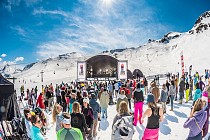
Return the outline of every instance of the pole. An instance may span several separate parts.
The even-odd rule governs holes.
[[[184,74],[184,63],[183,50],[181,53],[181,61],[182,73],[182,77]]]

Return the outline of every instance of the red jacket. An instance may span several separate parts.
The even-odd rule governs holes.
[[[41,108],[42,109],[46,108],[45,107],[44,102],[43,95],[40,94],[37,100],[36,105],[36,106]]]

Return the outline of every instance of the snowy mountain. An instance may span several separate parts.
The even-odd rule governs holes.
[[[203,74],[205,69],[210,69],[210,67],[207,63],[207,58],[210,53],[209,45],[210,43],[210,11],[204,13],[198,18],[193,27],[190,31],[182,33],[176,32],[170,32],[164,35],[161,39],[157,40],[149,39],[147,43],[143,45],[136,48],[131,48],[111,50],[102,52],[101,54],[108,55],[112,56],[120,60],[128,60],[128,68],[132,71],[137,68],[141,70],[145,76],[157,74],[164,74],[168,72],[181,72],[181,58],[180,54],[183,50],[185,67],[185,71],[188,71],[189,66],[192,65],[193,67],[193,72],[197,71]],[[94,55],[87,56],[74,52],[72,53],[64,54],[59,56],[55,58],[50,58],[46,60],[30,64],[25,67],[22,72],[12,75],[19,79],[23,79],[34,82],[40,82],[41,72],[43,70],[44,81],[48,82],[55,81],[68,81],[75,80],[77,75],[76,71],[77,61],[86,60]]]

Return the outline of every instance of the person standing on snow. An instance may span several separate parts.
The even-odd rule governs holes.
[[[109,95],[106,90],[105,88],[101,95],[100,102],[101,110],[102,118],[104,118],[104,114],[106,114],[106,119],[108,117],[108,113],[107,110],[109,103]]]
[[[179,96],[180,100],[179,98],[179,104],[182,104],[182,101],[184,97],[185,85],[184,78],[181,78],[181,80],[179,84]]]
[[[136,90],[134,92],[134,120],[133,125],[136,126],[137,124],[138,119],[141,125],[142,124],[141,120],[143,111],[144,98],[143,91],[141,89],[140,83],[138,83],[137,86]],[[139,119],[138,117],[139,114]]]
[[[36,107],[40,107],[41,109],[45,109],[44,100],[43,94],[41,93],[40,93],[37,100],[36,105]]]
[[[100,118],[99,118],[101,110],[100,107],[99,103],[97,101],[96,96],[93,92],[91,95],[90,103],[89,101],[91,107],[93,110],[93,114],[94,118],[93,123],[93,137],[96,137],[97,135],[97,130],[98,120],[100,120]]]
[[[117,98],[119,91],[119,86],[117,82],[116,81],[114,85],[115,93],[115,97],[117,100]]]
[[[207,106],[205,107],[203,107],[203,104],[202,99],[198,99],[198,101],[197,99],[192,110],[189,117],[186,121],[183,126],[185,128],[189,128],[190,130],[189,134],[187,138],[187,140],[202,140],[202,129],[206,121],[207,117],[207,112],[205,110]]]
[[[166,113],[166,104],[168,95],[168,91],[165,84],[163,84],[161,92],[160,101],[162,105],[163,111],[163,113]]]
[[[171,107],[170,111],[173,111],[173,105],[174,97],[176,93],[176,87],[173,80],[172,82],[171,80],[171,86],[169,88],[169,95],[170,99]]]
[[[153,94],[148,94],[147,98],[148,108],[144,113],[142,119],[142,123],[145,117],[148,117],[147,125],[144,131],[144,133],[142,139],[143,140],[158,140],[159,134],[159,122],[162,122],[163,120],[163,112],[162,108],[157,107],[154,96]]]
[[[199,84],[201,90],[203,93],[203,91],[205,87],[205,85],[203,81],[202,82],[202,77],[200,77]]]
[[[156,82],[153,82],[152,87],[152,91],[151,92],[154,96],[156,104],[157,103],[160,96],[160,91],[156,84]]]
[[[119,112],[119,106],[122,101],[125,101],[128,105],[128,100],[125,94],[125,91],[123,90],[121,90],[120,94],[118,96],[116,107],[116,111]]]
[[[91,107],[89,105],[89,99],[90,98],[86,97],[84,98],[83,99],[83,106],[82,113],[84,114],[87,126],[89,130],[88,133],[87,139],[89,140],[93,140],[93,119],[94,119],[93,115],[93,111]]]
[[[63,115],[62,115],[64,119],[62,121],[62,129],[60,129],[57,133],[57,140],[83,140],[83,136],[80,130],[81,129],[75,128],[74,129],[71,125],[71,117],[69,113],[63,113]]]
[[[186,104],[189,100],[189,95],[190,93],[189,84],[187,80],[186,85],[186,91],[185,89],[186,97],[186,102],[185,102]]]
[[[194,107],[194,103],[195,103],[197,99],[201,98],[201,96],[202,94],[198,83],[196,83],[196,89],[193,96],[193,105]]]

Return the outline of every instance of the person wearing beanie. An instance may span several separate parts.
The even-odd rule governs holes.
[[[63,118],[64,118],[62,121],[62,129],[60,129],[57,133],[57,140],[83,140],[83,136],[80,130],[81,129],[75,128],[74,129],[71,125],[71,118],[69,113],[64,112],[63,114]]]
[[[193,96],[193,106],[194,104],[195,103],[197,99],[201,98],[202,94],[200,88],[199,83],[196,83],[196,89]]]
[[[92,140],[93,138],[93,134],[92,136],[93,130],[93,119],[94,119],[93,115],[93,111],[89,104],[89,99],[90,98],[87,97],[83,98],[83,106],[82,113],[84,114],[86,122],[88,129],[89,129],[87,138],[88,140]]]
[[[163,120],[163,112],[162,108],[157,107],[154,96],[153,94],[148,94],[147,98],[148,108],[144,113],[142,119],[142,124],[145,117],[148,117],[147,125],[144,131],[144,133],[142,139],[143,140],[147,140],[151,139],[154,140],[158,140],[159,134],[159,122],[162,122]]]
[[[93,124],[93,137],[96,137],[97,135],[97,130],[98,120],[100,120],[100,118],[99,118],[101,110],[100,107],[99,103],[97,101],[96,96],[93,92],[91,95],[91,98],[89,102],[90,106],[93,110],[93,119],[94,117]]]
[[[138,83],[137,86],[136,90],[134,92],[134,98],[133,96],[134,102],[134,120],[133,125],[136,126],[137,124],[138,118],[141,125],[142,124],[141,120],[142,116],[143,108],[144,99],[143,92],[141,89],[140,83]],[[139,114],[139,118],[138,116]]]

